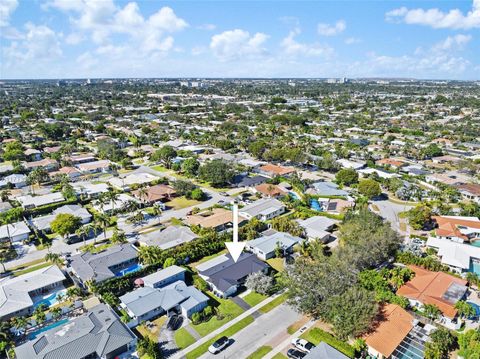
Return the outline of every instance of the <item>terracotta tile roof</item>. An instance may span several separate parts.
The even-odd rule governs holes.
[[[187,216],[184,222],[190,225],[199,225],[205,228],[214,228],[233,222],[233,212],[222,208],[215,208],[210,212]],[[239,223],[245,221],[245,218],[239,216]],[[208,215],[207,213],[212,213]]]
[[[415,277],[398,289],[397,294],[413,300],[416,300],[424,304],[429,304],[437,306],[445,317],[454,318],[457,313],[455,306],[456,300],[448,298],[446,295],[452,285],[462,286],[466,286],[467,281],[442,272],[433,272],[414,265],[409,265],[408,267],[415,272]]]
[[[276,165],[271,164],[267,164],[265,165],[260,167],[259,169],[264,172],[269,173],[276,175],[284,175],[292,173],[295,171],[294,168],[290,167],[284,167]]]
[[[148,202],[153,202],[166,199],[174,195],[175,195],[176,191],[170,186],[162,184],[158,184],[150,187],[147,189],[146,198]],[[140,195],[140,190],[136,190],[132,192],[133,195],[141,200],[144,200],[145,195],[143,196]]]
[[[402,161],[386,158],[384,159],[378,160],[376,163],[380,165],[390,165],[396,167],[400,167],[406,164]]]
[[[368,346],[374,349],[385,357],[388,358],[412,329],[414,317],[405,310],[399,306],[394,304],[386,304],[381,311],[383,317],[377,326],[374,331],[364,336],[364,338]]]
[[[284,191],[276,185],[268,184],[269,183],[264,183],[255,187],[256,190],[261,193],[268,196],[272,197],[281,196],[286,194],[286,192]]]
[[[448,237],[457,237],[462,238],[467,241],[469,239],[466,235],[462,234],[458,228],[458,226],[462,226],[472,228],[476,228],[480,229],[480,221],[475,221],[449,217],[439,216],[433,216],[432,219],[437,223],[438,227],[435,231],[437,236]]]
[[[457,186],[458,189],[472,194],[478,196],[480,196],[480,184],[466,183],[468,184],[461,184]]]

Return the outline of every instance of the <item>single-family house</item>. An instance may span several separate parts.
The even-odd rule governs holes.
[[[222,208],[213,208],[212,210],[201,212],[197,214],[193,215],[188,215],[184,222],[190,226],[197,225],[203,228],[210,228],[214,229],[219,232],[227,230],[232,228],[233,220],[233,212],[229,210]],[[244,216],[240,213],[239,220],[239,224],[242,224],[245,220]]]
[[[338,221],[322,216],[315,216],[302,220],[298,220],[299,225],[304,229],[306,238],[310,240],[318,240],[324,243],[329,242],[331,237],[331,232],[338,222]]]
[[[437,237],[446,239],[461,243],[466,242],[471,242],[480,239],[480,220],[476,217],[448,216],[433,216],[432,219],[436,225],[435,234]]]
[[[236,263],[229,254],[225,254],[198,265],[196,269],[198,270],[199,276],[205,280],[214,294],[220,297],[225,298],[234,295],[237,291],[238,287],[244,283],[249,274],[260,272],[266,272],[269,268],[267,264],[259,259],[254,254],[242,252]]]
[[[237,187],[238,188],[252,188],[256,186],[260,185],[264,183],[268,180],[268,178],[260,175],[255,175],[257,176],[250,177],[246,174],[241,174],[234,176],[234,177],[231,182],[233,186]]]
[[[78,196],[82,197],[84,196],[88,198],[96,198],[100,196],[100,195],[109,191],[109,186],[105,183],[101,183],[81,182],[77,182],[72,184],[72,186]]]
[[[111,162],[108,160],[100,160],[96,161],[83,163],[81,163],[75,166],[83,173],[86,174],[90,174],[102,172],[104,173],[109,171],[111,166]]]
[[[381,309],[381,318],[373,330],[363,337],[367,345],[369,355],[379,359],[396,358],[405,357],[401,354],[413,346],[422,344],[417,342],[410,345],[402,345],[403,343],[408,344],[408,341],[404,342],[408,337],[414,328],[414,317],[400,306],[393,304],[386,304]],[[411,356],[404,356],[409,358]],[[424,356],[418,356],[419,358]]]
[[[271,258],[275,257],[275,252],[278,248],[281,252],[282,256],[288,255],[293,252],[293,247],[298,243],[302,241],[302,238],[288,234],[289,233],[279,232],[269,230],[260,237],[250,241],[246,242],[246,249],[255,254],[259,258],[263,260],[267,260]]]
[[[132,191],[132,195],[144,203],[147,203],[151,205],[156,203],[168,201],[176,195],[176,191],[171,186],[163,184],[159,184],[147,188],[145,191],[139,190]]]
[[[463,300],[467,293],[467,281],[443,272],[433,272],[414,265],[407,266],[415,272],[415,276],[397,290],[397,295],[406,297],[409,301],[412,307],[423,308],[424,304],[429,304],[437,306],[442,314],[441,322],[446,326],[453,329],[459,329],[460,323],[456,320],[457,312],[455,305],[459,300]]]
[[[339,188],[339,186],[332,182],[322,181],[320,182],[316,182],[311,185],[311,189],[310,187],[307,191],[307,194],[309,194],[321,196],[325,197],[334,196],[344,196],[344,197],[348,195],[348,192]]]
[[[74,167],[70,167],[66,166],[67,167],[62,167],[57,171],[50,173],[51,178],[52,177],[59,176],[65,176],[70,180],[74,180],[80,177],[82,174],[78,169]]]
[[[30,223],[38,230],[48,233],[51,231],[51,222],[55,219],[58,214],[70,214],[76,217],[80,218],[82,224],[86,224],[91,221],[92,215],[84,208],[79,205],[65,205],[58,208],[48,215],[37,217],[30,219]]]
[[[27,240],[31,231],[27,225],[22,221],[13,223],[0,226],[0,242],[5,242],[9,241],[13,243],[14,242],[21,242]]]
[[[258,167],[255,171],[259,173],[268,177],[273,178],[279,176],[285,176],[287,177],[291,175],[296,171],[293,167],[285,167],[277,165],[271,164],[265,164],[265,165]]]
[[[17,188],[21,188],[26,186],[27,184],[27,176],[23,174],[12,174],[8,176],[7,176],[0,180],[0,187],[5,187],[9,185],[9,184],[14,187]]]
[[[189,242],[199,237],[188,227],[184,226],[176,226],[172,225],[161,231],[155,231],[139,235],[138,241],[140,245],[149,246],[157,246],[162,249],[166,249],[174,247],[181,244]]]
[[[276,197],[280,197],[285,195],[289,192],[287,192],[279,186],[273,184],[263,183],[259,185],[258,185],[253,188],[253,193],[259,193],[266,197],[272,198]]]
[[[21,204],[24,209],[34,208],[55,203],[63,202],[65,200],[61,192],[55,192],[36,196],[28,195],[16,197],[16,200]]]
[[[144,287],[161,288],[178,281],[185,281],[185,269],[176,265],[172,265],[146,276],[141,278]]]
[[[78,359],[93,358],[110,359],[122,357],[121,355],[136,348],[137,338],[110,307],[105,304],[99,304],[89,309],[85,314],[68,320],[65,324],[53,327],[37,335],[23,344],[15,348],[16,359]]]
[[[464,184],[461,184],[456,186],[456,187],[464,199],[473,201],[474,202],[478,204],[480,204],[480,184],[468,183]]]
[[[109,214],[115,211],[122,210],[130,203],[135,203],[140,204],[140,201],[128,194],[122,193],[117,196],[118,197],[114,200],[109,201],[111,202],[96,204],[93,208],[97,211],[102,213]]]
[[[272,219],[286,212],[286,206],[281,202],[276,199],[267,198],[263,198],[256,201],[244,207],[239,210],[239,215],[249,220],[253,218],[256,218],[264,221]]]
[[[141,267],[138,263],[138,253],[134,246],[130,244],[123,244],[110,247],[103,251],[98,253],[93,253],[87,252],[75,255],[70,258],[69,269],[73,275],[79,279],[82,284],[89,280],[94,280],[98,283],[117,276],[122,276],[126,273],[140,269]]]
[[[56,170],[59,166],[58,162],[53,159],[48,158],[37,161],[31,162],[27,162],[23,163],[23,165],[27,170],[31,170],[39,168],[42,168],[49,172]]]
[[[462,243],[439,237],[429,237],[426,243],[426,247],[437,249],[437,254],[442,264],[449,266],[450,269],[459,273],[472,272],[479,274],[480,262],[480,247],[473,246],[469,244]]]
[[[16,277],[5,277],[0,280],[0,318],[3,322],[13,317],[26,316],[32,314],[36,303],[43,299],[44,296],[53,291],[57,291],[62,287],[66,278],[62,271],[55,265],[51,265]]]
[[[133,187],[131,186],[148,184],[158,180],[160,178],[147,172],[134,172],[124,176],[114,177],[109,180],[109,183],[114,187],[121,190],[126,191],[130,190]]]
[[[346,359],[350,358],[338,350],[326,343],[322,341],[318,345],[311,349],[309,353],[308,353],[302,358],[307,359]]]
[[[78,164],[92,162],[96,161],[96,158],[94,154],[92,153],[75,153],[68,157],[68,159],[73,165],[77,165]]]

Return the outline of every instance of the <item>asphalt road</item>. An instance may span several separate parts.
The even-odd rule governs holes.
[[[288,326],[294,323],[300,319],[301,315],[288,306],[283,304],[266,314],[262,315],[251,324],[230,338],[234,341],[231,345],[222,352],[216,355],[208,353],[200,357],[202,359],[242,359],[247,357],[260,347],[269,343],[282,332],[286,332]]]

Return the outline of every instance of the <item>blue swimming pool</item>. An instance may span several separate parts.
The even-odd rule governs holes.
[[[120,277],[130,273],[133,273],[141,269],[142,269],[142,265],[138,263],[136,263],[124,269],[115,272],[115,276],[118,277]]]
[[[480,262],[479,262],[472,260],[471,259],[470,265],[469,272],[472,272],[478,274],[476,275],[480,275]]]
[[[70,319],[66,318],[64,319],[63,319],[48,325],[39,329],[28,334],[27,337],[30,340],[35,339],[38,335],[51,329],[66,324],[69,320]]]
[[[47,307],[49,307],[58,303],[60,297],[65,295],[66,291],[67,290],[63,290],[53,293],[48,296],[38,300],[33,304],[34,308],[38,307],[39,305],[43,304]]]
[[[480,247],[480,240],[476,240],[471,243],[469,244],[476,247]]]
[[[289,193],[290,197],[291,197],[295,200],[300,200],[299,196],[294,192],[290,191]]]
[[[480,306],[477,304],[473,302],[468,301],[467,303],[471,305],[474,309],[476,314],[475,315],[475,319],[476,318],[480,317]],[[470,318],[473,319],[474,319],[474,318]]]
[[[321,205],[317,199],[311,199],[310,201],[310,205],[311,209],[317,211],[322,212],[323,210]]]

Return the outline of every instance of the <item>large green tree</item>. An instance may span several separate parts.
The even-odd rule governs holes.
[[[199,176],[203,181],[209,182],[212,186],[216,187],[220,187],[226,184],[231,181],[234,175],[234,171],[231,165],[224,161],[219,159],[215,159],[206,163],[206,164],[200,167]]]
[[[64,238],[68,235],[74,233],[81,225],[81,219],[71,214],[65,213],[59,213],[55,218],[50,225],[52,231],[58,233]]]

